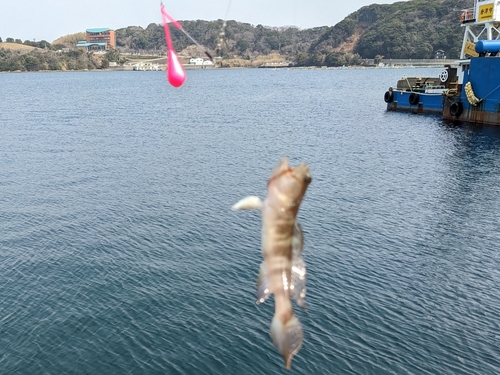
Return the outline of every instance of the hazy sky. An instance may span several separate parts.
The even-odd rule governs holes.
[[[140,26],[145,27],[152,22],[157,23],[161,22],[159,7],[160,0],[87,0],[83,1],[67,0],[0,0],[0,36],[4,41],[8,37],[25,41],[26,39],[38,41],[44,39],[51,42],[61,36],[83,31],[88,28],[107,27],[114,29],[130,26]],[[354,11],[365,5],[376,3],[394,3],[395,0],[231,0],[164,0],[165,9],[178,20],[210,20],[225,19],[227,14],[227,19],[250,23],[254,25],[261,24],[265,26],[283,26],[294,25],[304,29],[319,26],[332,26]]]

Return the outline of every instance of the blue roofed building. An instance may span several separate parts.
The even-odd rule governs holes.
[[[116,47],[115,34],[114,30],[107,28],[94,28],[86,30],[86,41],[79,41],[76,46],[78,48],[84,49],[88,52],[95,51],[106,51]]]

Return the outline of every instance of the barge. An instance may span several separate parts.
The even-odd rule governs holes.
[[[398,81],[396,88],[391,87],[384,95],[384,99],[387,104],[387,110],[394,111],[408,111],[416,113],[429,113],[442,115],[443,119],[464,121],[481,124],[489,124],[500,125],[500,3],[495,0],[475,0],[473,8],[463,10],[460,19],[464,32],[460,58],[455,66],[445,66],[439,77],[404,77]]]

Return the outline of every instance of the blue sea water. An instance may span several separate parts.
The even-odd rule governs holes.
[[[164,72],[92,72],[0,74],[0,374],[450,374],[500,374],[500,228],[500,128],[443,122],[439,117],[386,112],[382,94],[403,75],[437,75],[440,69],[290,70],[188,70],[188,81],[180,90],[169,87]],[[294,165],[305,160],[314,176],[298,215],[305,234],[304,256],[308,272],[307,311],[294,308],[304,327],[305,342],[288,373],[268,334],[273,311],[273,299],[258,307],[255,303],[255,284],[261,259],[259,212],[232,212],[229,207],[245,195],[264,196],[271,169],[286,155]]]

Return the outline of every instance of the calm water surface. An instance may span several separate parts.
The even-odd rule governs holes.
[[[264,195],[271,170],[283,156],[289,156],[293,164],[306,160],[314,177],[299,213],[305,234],[304,257],[308,267],[308,311],[296,310],[305,330],[305,341],[290,374],[500,374],[500,253],[500,128],[445,123],[437,117],[386,112],[382,94],[403,75],[436,75],[441,69],[317,70],[252,70],[188,71],[188,81],[180,90],[169,87],[164,72],[100,72],[0,74],[0,374],[286,374],[282,361],[268,335],[274,301],[255,306],[255,286],[260,260],[260,218],[257,212],[232,212],[229,207],[245,195]]]

